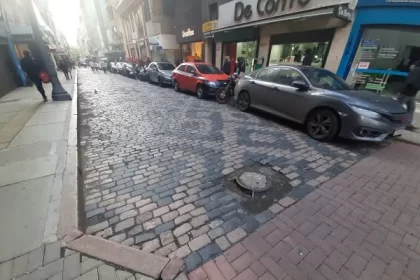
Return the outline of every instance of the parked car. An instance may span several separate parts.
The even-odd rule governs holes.
[[[135,79],[136,75],[135,69],[134,68],[132,64],[128,63],[123,63],[121,73],[122,71],[122,75],[127,77]]]
[[[115,73],[117,73],[116,63],[112,62],[110,64],[110,72]]]
[[[154,62],[150,63],[146,70],[147,72],[148,81],[152,83],[152,82],[157,83],[162,87],[165,85],[172,85],[172,81],[171,76],[172,72],[175,68],[176,67],[172,64],[168,62]]]
[[[235,97],[240,110],[245,111],[253,107],[305,125],[307,133],[313,138],[320,141],[328,141],[338,136],[351,139],[373,141],[381,141],[397,130],[404,129],[407,122],[407,112],[397,101],[389,97],[384,97],[372,92],[364,90],[353,90],[340,78],[328,70],[305,66],[278,65],[263,68],[241,78],[235,89]]]
[[[206,96],[216,95],[219,89],[227,86],[229,78],[229,76],[225,74],[216,67],[210,64],[202,63],[194,62],[196,63],[184,63],[178,66],[176,70],[173,71],[172,75],[173,85],[176,92],[184,90],[187,91],[195,92],[200,99]]]

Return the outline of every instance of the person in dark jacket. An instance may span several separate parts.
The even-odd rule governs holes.
[[[69,74],[70,66],[68,62],[69,61],[63,60],[61,60],[59,64],[59,66],[60,70],[64,73],[66,80],[69,80],[70,79]]]
[[[226,57],[223,64],[222,70],[226,75],[230,75],[231,71],[231,64],[228,57]]]
[[[26,73],[27,77],[35,84],[38,90],[42,96],[45,102],[48,101],[45,91],[43,87],[41,77],[40,79],[39,75],[41,71],[41,67],[36,63],[32,57],[30,51],[26,50],[22,53],[24,53],[24,57],[21,61],[21,66],[22,70]]]
[[[241,57],[242,58],[238,58],[238,61],[236,67],[236,71],[234,72],[238,71],[240,73],[245,73],[246,71],[246,64],[245,59]]]
[[[303,60],[302,65],[307,66],[311,66],[312,64],[313,59],[312,55],[312,51],[309,49],[308,48],[305,52],[305,55]]]
[[[405,81],[402,89],[400,92],[398,99],[401,105],[405,105],[407,109],[408,115],[408,120],[406,128],[408,130],[414,130],[417,128],[412,125],[415,110],[416,108],[416,96],[420,88],[420,60],[413,64],[410,68],[410,72]]]

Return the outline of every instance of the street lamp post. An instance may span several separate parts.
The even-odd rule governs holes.
[[[32,0],[28,0],[30,1],[30,10],[29,8],[30,16],[30,20],[36,45],[37,45],[39,52],[40,57],[50,77],[51,82],[52,86],[52,99],[55,101],[67,101],[72,100],[70,95],[63,87],[58,77],[57,72],[53,63],[47,51],[44,40],[43,40],[41,31],[37,20],[35,12],[36,7]]]

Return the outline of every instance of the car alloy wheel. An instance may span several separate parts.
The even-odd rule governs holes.
[[[204,96],[204,91],[202,86],[198,86],[196,91],[197,95],[197,98],[202,99]]]
[[[328,141],[333,139],[338,133],[339,126],[338,121],[336,114],[330,110],[326,109],[321,109],[313,112],[309,117],[306,125],[307,131],[310,136],[316,140],[321,141]]]
[[[241,111],[247,111],[249,109],[250,105],[250,97],[248,92],[244,91],[243,91],[239,93],[238,99],[237,104],[238,102],[238,106]]]
[[[180,90],[178,82],[175,80],[174,83],[174,90],[177,92],[181,91]]]

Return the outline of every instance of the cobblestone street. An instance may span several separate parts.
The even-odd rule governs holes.
[[[378,144],[349,142],[341,140],[333,144],[316,142],[294,126],[284,125],[283,121],[258,113],[243,113],[232,106],[222,106],[211,100],[199,100],[191,94],[177,93],[172,88],[163,88],[113,74],[94,73],[89,69],[80,69],[79,74],[79,127],[84,187],[87,233],[164,256],[183,258],[186,262],[187,271],[191,271],[222,253],[255,231],[281,211],[314,190],[323,183],[343,172],[355,163],[382,147]],[[254,212],[247,207],[248,195],[225,187],[224,179],[245,168],[253,168],[257,166],[265,166],[285,177],[290,187],[286,197],[265,198],[263,205]]]

